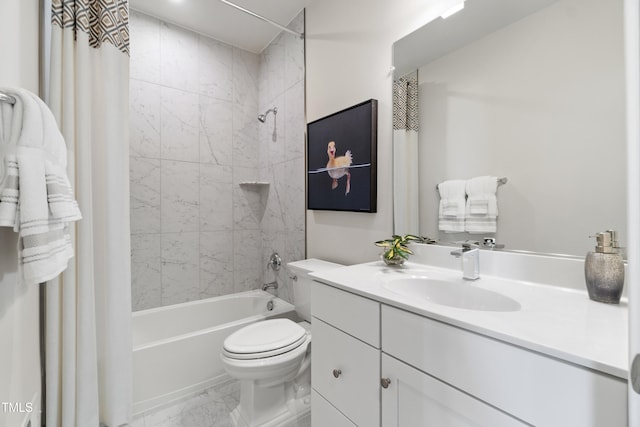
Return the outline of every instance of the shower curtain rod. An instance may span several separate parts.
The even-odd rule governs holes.
[[[275,26],[280,29],[289,33],[297,36],[300,38],[304,38],[304,33],[300,33],[292,30],[276,22],[256,13],[238,5],[231,2],[227,0],[218,0],[221,2],[237,9],[245,13],[262,20]]]

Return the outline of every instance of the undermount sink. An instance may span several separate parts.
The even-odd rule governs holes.
[[[465,282],[461,280],[443,280],[425,276],[413,276],[409,277],[402,277],[386,280],[382,287],[397,294],[413,298],[421,298],[433,303],[459,308],[473,310],[507,312],[520,310],[521,306],[516,300],[496,292],[478,287],[472,282]]]

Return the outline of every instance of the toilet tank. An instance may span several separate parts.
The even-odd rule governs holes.
[[[292,278],[292,303],[295,307],[297,313],[300,318],[309,322],[311,321],[310,300],[310,286],[313,280],[309,277],[309,273],[342,267],[343,265],[312,258],[288,263],[287,268]]]

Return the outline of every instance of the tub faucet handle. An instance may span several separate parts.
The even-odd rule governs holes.
[[[275,253],[272,253],[268,262],[267,266],[272,268],[275,271],[279,271],[280,268],[282,264],[282,260],[278,253],[274,252]]]

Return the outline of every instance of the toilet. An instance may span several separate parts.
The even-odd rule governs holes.
[[[239,405],[231,412],[231,419],[234,427],[272,427],[290,425],[307,416],[310,410],[310,388],[311,338],[310,285],[313,279],[308,276],[309,273],[340,267],[341,265],[316,259],[309,259],[286,264],[293,284],[292,301],[298,315],[302,321],[298,323],[288,319],[270,319],[251,324],[229,335],[224,342],[221,357],[225,369],[229,375],[239,380],[241,387]]]

